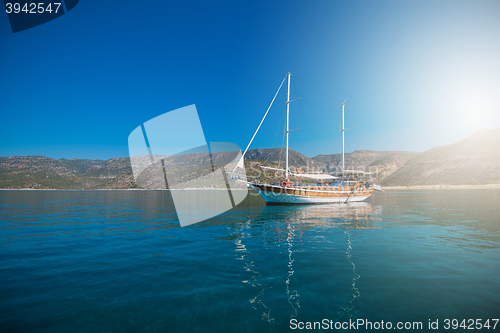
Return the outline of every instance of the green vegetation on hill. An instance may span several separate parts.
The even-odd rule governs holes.
[[[132,175],[129,158],[114,158],[106,161],[98,160],[63,159],[57,160],[41,156],[15,156],[11,157],[0,157],[0,188],[64,189],[114,189],[135,188],[136,186]]]
[[[384,185],[472,185],[500,183],[500,129],[486,129],[454,144],[434,148],[422,153],[385,151],[381,152],[365,150],[356,151],[346,154],[346,168],[374,172],[375,181]],[[0,188],[14,189],[19,188],[46,189],[128,189],[137,188],[132,172],[129,158],[113,158],[107,161],[83,159],[62,159],[56,160],[41,156],[0,157]],[[260,166],[284,168],[285,153],[283,149],[254,149],[247,152],[245,159],[246,172],[249,179],[258,179],[265,182],[276,182],[277,178],[272,170],[263,170]],[[311,158],[290,149],[289,154],[289,163],[291,171],[298,167],[307,172],[316,171],[330,172],[341,171],[342,154],[320,155]],[[166,159],[166,168],[171,163],[176,162],[178,168],[189,167],[190,172],[179,170],[178,175],[186,179],[204,175],[205,170],[197,170],[192,167],[208,162],[206,156],[201,157],[194,154],[175,162],[175,158]],[[214,164],[229,158],[224,153],[214,154]]]

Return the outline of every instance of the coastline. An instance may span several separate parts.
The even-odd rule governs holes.
[[[426,190],[430,189],[434,190],[447,189],[500,189],[500,184],[488,184],[486,185],[423,185],[401,186],[382,186],[382,190],[420,190],[424,189]],[[0,188],[0,191],[76,191],[74,192],[81,191],[201,191],[209,191],[214,190],[219,191],[228,189],[210,188],[199,188],[177,189],[165,190],[161,189],[155,190],[135,188],[133,189],[44,189],[22,188]],[[245,189],[231,189],[234,190],[247,190]]]
[[[228,191],[224,188],[198,188],[176,189],[142,189],[138,188],[132,189],[44,189],[22,188],[0,188],[0,191],[73,191],[77,192],[86,191]],[[242,189],[237,188],[231,189],[231,191],[248,190],[243,188]]]
[[[413,190],[430,189],[434,189],[438,190],[443,189],[500,189],[500,184],[489,184],[485,185],[423,185],[401,186],[382,186],[382,190]]]

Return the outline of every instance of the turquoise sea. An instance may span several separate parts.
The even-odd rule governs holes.
[[[422,327],[413,327],[412,331],[470,331],[472,319],[476,331],[481,323],[482,331],[499,331],[500,323],[493,327],[500,314],[500,189],[391,191],[375,194],[364,203],[311,206],[265,206],[260,197],[251,196],[237,207],[215,218],[183,228],[179,227],[171,198],[166,191],[0,191],[0,332],[278,332],[301,331],[299,327],[327,322],[335,332],[335,323],[347,323],[359,320],[387,325],[422,323]],[[381,331],[365,326],[360,326],[358,331]],[[438,323],[437,329],[428,329],[429,321]]]

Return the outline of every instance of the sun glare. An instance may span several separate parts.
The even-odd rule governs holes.
[[[490,100],[480,92],[475,91],[465,94],[458,99],[459,104],[458,108],[459,112],[457,115],[460,121],[465,125],[473,127],[488,127],[491,122],[492,114],[492,106]]]
[[[494,106],[496,97],[493,93],[492,83],[487,80],[470,80],[459,82],[449,90],[448,101],[447,105],[449,109],[447,113],[451,119],[451,123],[461,128],[467,128],[474,131],[479,129],[497,126],[495,119]]]

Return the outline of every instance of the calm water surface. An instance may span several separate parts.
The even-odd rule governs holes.
[[[500,317],[500,190],[473,190],[389,191],[376,194],[364,203],[311,206],[265,206],[259,197],[252,197],[236,208],[208,221],[180,228],[168,193],[139,191],[0,191],[0,332],[283,332],[290,331],[290,320],[307,321],[363,319],[372,321],[423,322],[425,332],[429,319],[491,319]]]

